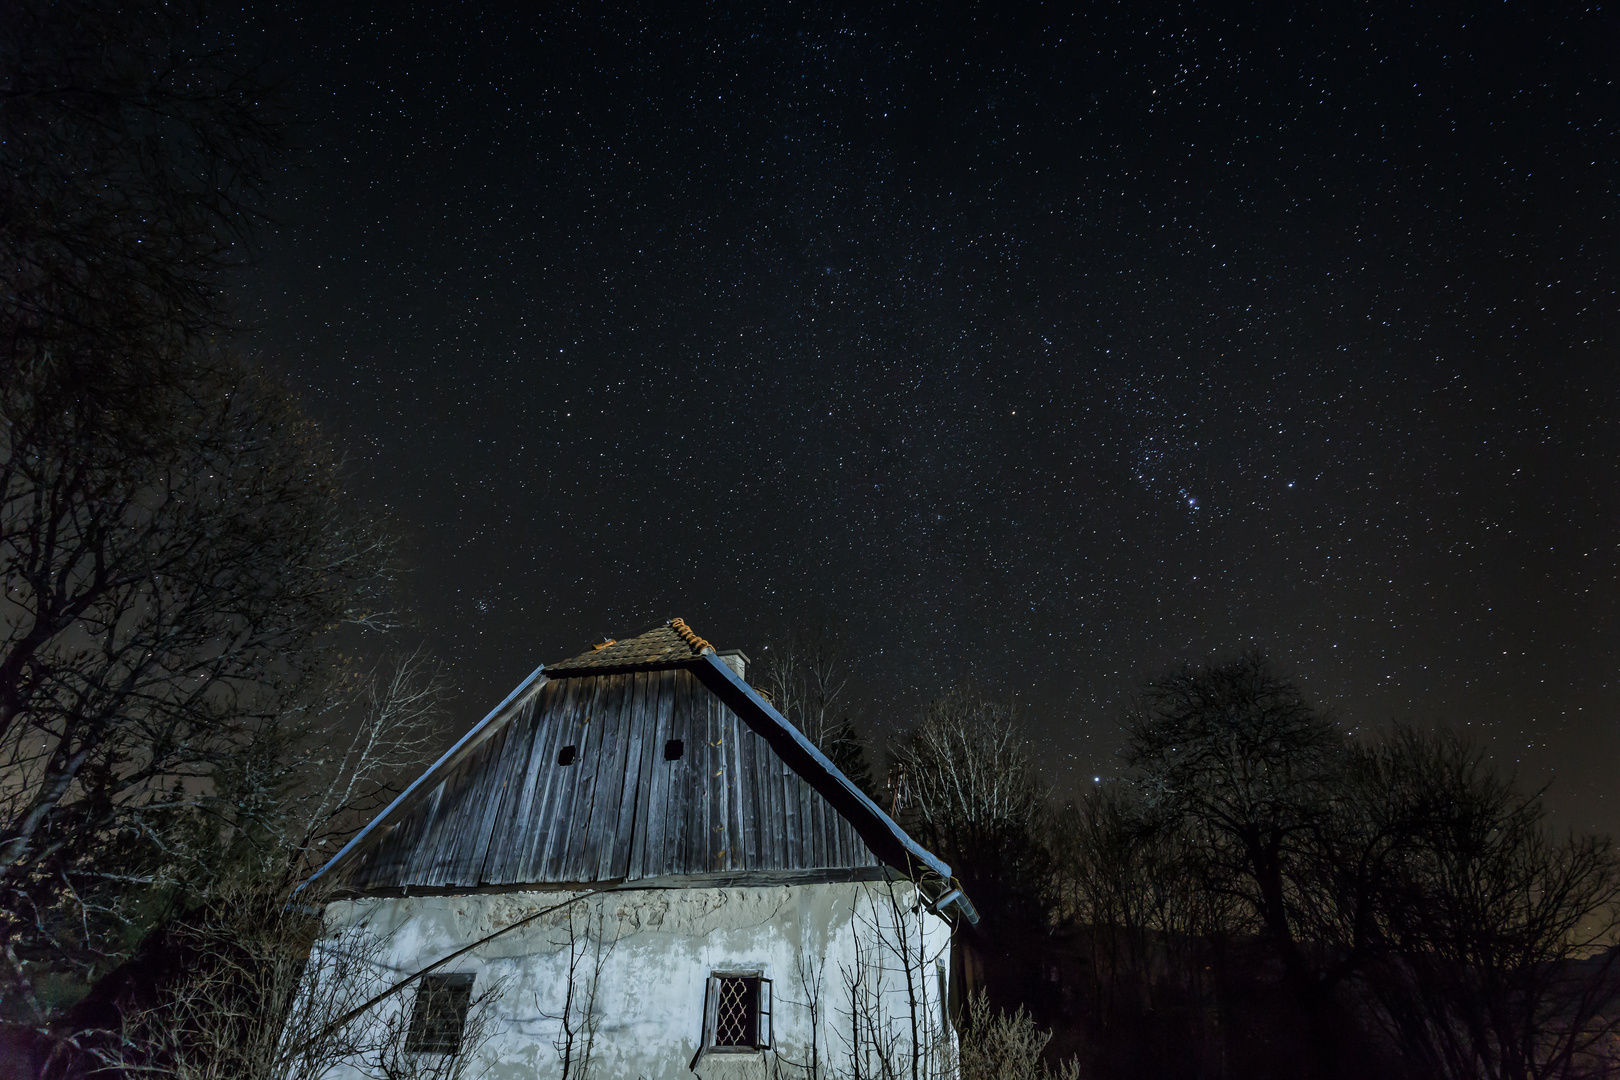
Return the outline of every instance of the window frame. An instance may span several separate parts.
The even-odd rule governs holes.
[[[452,1057],[461,1051],[476,978],[476,972],[446,972],[422,975],[405,1030],[404,1049],[406,1053]],[[445,1049],[442,1033],[431,1046],[420,1045],[429,1037],[428,1026],[434,1019],[423,1015],[424,1005],[431,999],[431,995],[449,992],[455,1023],[453,1048]]]
[[[716,969],[711,971],[705,982],[702,1036],[699,1049],[692,1062],[693,1068],[705,1055],[757,1055],[771,1050],[774,1045],[773,992],[772,981],[762,968],[744,969]],[[720,1045],[716,1042],[721,981],[727,979],[751,980],[756,984],[753,1004],[754,1041],[751,1045]]]

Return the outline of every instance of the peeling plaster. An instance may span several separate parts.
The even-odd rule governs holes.
[[[808,983],[821,979],[818,1043],[824,1064],[841,1065],[848,1051],[841,1020],[850,1010],[846,975],[856,968],[857,945],[885,958],[885,970],[872,976],[890,1015],[909,1016],[904,970],[889,948],[898,937],[893,918],[925,953],[914,969],[921,1016],[937,1026],[943,1014],[934,962],[949,959],[950,926],[918,905],[915,885],[903,880],[891,886],[875,881],[750,887],[645,889],[600,893],[495,938],[441,970],[475,973],[475,991],[501,981],[492,1034],[469,1073],[493,1080],[524,1080],[562,1075],[559,1056],[553,1047],[567,984],[568,934],[600,919],[609,948],[602,965],[594,1077],[684,1078],[701,1039],[706,980],[713,971],[762,969],[773,982],[775,1047],[770,1053],[703,1057],[696,1074],[708,1078],[763,1076],[776,1057],[797,1062],[808,1057],[811,1039]],[[329,930],[357,927],[384,939],[380,957],[389,972],[407,975],[458,949],[578,893],[537,891],[339,901],[326,910]],[[409,1009],[415,995],[409,989],[378,1008]],[[336,1080],[360,1075],[346,1066],[329,1074]]]

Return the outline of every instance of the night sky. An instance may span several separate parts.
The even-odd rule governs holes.
[[[1191,4],[898,6],[624,7],[295,3],[270,16],[266,33],[313,124],[273,194],[274,227],[244,291],[253,349],[290,378],[348,451],[369,498],[402,528],[418,632],[448,667],[458,728],[475,720],[535,666],[679,614],[719,647],[761,651],[787,625],[831,625],[864,659],[855,708],[874,736],[899,729],[930,694],[963,680],[1021,703],[1052,781],[1069,790],[1118,771],[1120,703],[1142,679],[1170,666],[1264,647],[1349,727],[1370,731],[1397,719],[1465,728],[1535,783],[1551,779],[1560,821],[1620,831],[1620,621],[1617,248],[1620,183],[1620,9],[1594,4],[1334,4],[1307,6]]]

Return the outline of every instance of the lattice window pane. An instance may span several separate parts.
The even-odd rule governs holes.
[[[723,976],[718,979],[718,993],[715,1017],[714,1045],[720,1047],[752,1047],[757,1045],[759,979],[743,976]]]
[[[474,976],[470,974],[424,975],[419,988],[406,1037],[405,1051],[417,1053],[454,1054],[459,1050],[466,1018],[469,1009]]]

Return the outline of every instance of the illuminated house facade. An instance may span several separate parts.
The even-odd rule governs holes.
[[[315,875],[339,898],[327,907],[328,950],[363,939],[379,978],[400,989],[373,1007],[367,1020],[398,1034],[400,1060],[434,1071],[457,1063],[493,1079],[557,1076],[703,1077],[876,1075],[920,1057],[921,1075],[948,1076],[954,1047],[951,1019],[962,986],[952,930],[978,918],[944,863],[918,845],[746,682],[746,657],[719,653],[678,620],[536,671]]]

